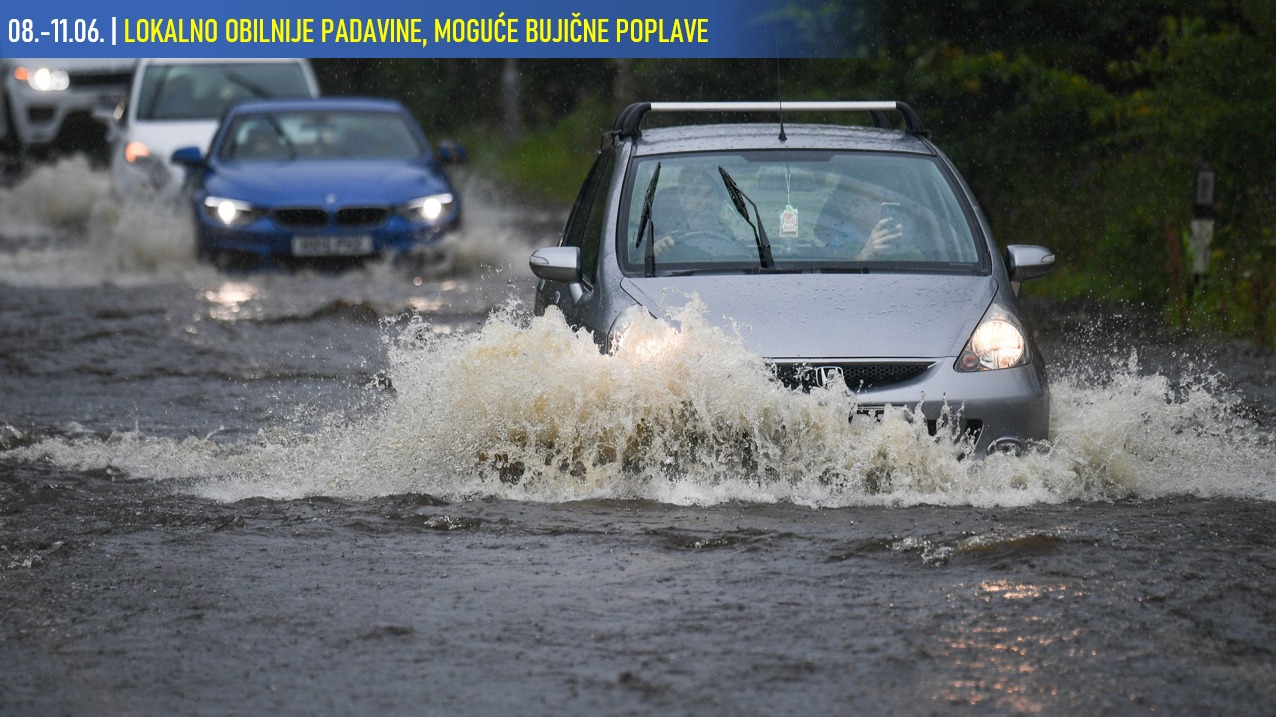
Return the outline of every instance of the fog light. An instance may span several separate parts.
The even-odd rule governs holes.
[[[986,452],[989,455],[1000,453],[1001,454],[1016,456],[1016,457],[1024,455],[1027,451],[1027,446],[1025,441],[1016,437],[1006,436],[994,440],[989,443]]]

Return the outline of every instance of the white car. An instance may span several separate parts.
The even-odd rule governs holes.
[[[171,154],[178,148],[196,146],[206,152],[221,118],[229,107],[245,99],[317,97],[320,90],[308,60],[297,58],[237,59],[188,59],[144,59],[139,61],[126,102],[115,110],[111,134],[111,175],[116,192],[123,197],[137,199],[177,199],[184,176],[184,168],[171,162]]]
[[[0,148],[14,162],[24,155],[41,156],[55,147],[76,150],[92,149],[92,145],[101,146],[105,129],[93,121],[93,109],[103,102],[114,104],[125,95],[131,80],[136,59],[102,59],[72,58],[52,59],[0,58]]]

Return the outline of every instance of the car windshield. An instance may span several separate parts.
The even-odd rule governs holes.
[[[983,258],[970,225],[971,220],[938,162],[932,157],[896,153],[764,150],[749,152],[721,152],[644,157],[636,162],[629,181],[621,256],[628,272],[642,272],[647,243],[654,240],[657,270],[724,270],[761,266],[760,234],[769,242],[776,269],[809,270],[901,265],[905,268],[972,271],[982,266]],[[637,235],[647,192],[658,165],[660,170],[651,204],[649,230],[640,243]],[[724,172],[740,190],[739,205],[747,209],[748,221],[741,216],[725,182]],[[760,216],[760,232],[753,230]]]
[[[392,112],[354,111],[288,111],[282,112],[245,114],[236,118],[225,134],[217,151],[218,158],[224,160],[251,161],[373,159],[412,159],[423,155],[425,149],[402,115]]]
[[[294,62],[266,62],[262,63],[192,63],[152,64],[145,69],[138,100],[137,118],[141,120],[174,120],[219,119],[233,103],[246,99],[308,97],[311,92],[301,65]]]

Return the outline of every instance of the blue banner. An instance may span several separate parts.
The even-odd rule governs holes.
[[[654,0],[650,2],[532,0],[516,3],[498,0],[476,0],[464,3],[424,3],[401,0],[329,0],[267,4],[245,0],[185,4],[153,0],[126,0],[110,3],[82,0],[56,0],[41,4],[10,2],[1,13],[0,57],[258,57],[497,58],[611,58],[844,57],[859,54],[860,44],[855,36],[858,3],[853,0]]]

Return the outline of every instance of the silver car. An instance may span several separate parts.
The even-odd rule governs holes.
[[[784,102],[783,112],[867,112],[875,127],[784,124],[779,103],[638,103],[620,113],[578,195],[559,246],[535,250],[529,264],[538,278],[535,313],[556,305],[571,324],[589,330],[605,352],[622,342],[627,325],[644,312],[668,321],[696,296],[705,307],[705,317],[740,335],[748,348],[769,359],[779,380],[797,390],[823,385],[856,393],[860,413],[873,415],[888,405],[907,408],[935,432],[959,412],[958,433],[973,437],[975,455],[996,452],[1020,453],[1047,439],[1050,425],[1049,392],[1042,361],[1015,301],[1022,281],[1044,276],[1054,264],[1054,254],[1041,246],[1011,245],[1001,252],[977,203],[950,160],[931,142],[915,110],[901,102]],[[773,113],[774,121],[642,129],[643,116],[655,112]],[[896,111],[904,117],[902,131],[889,122]]]

